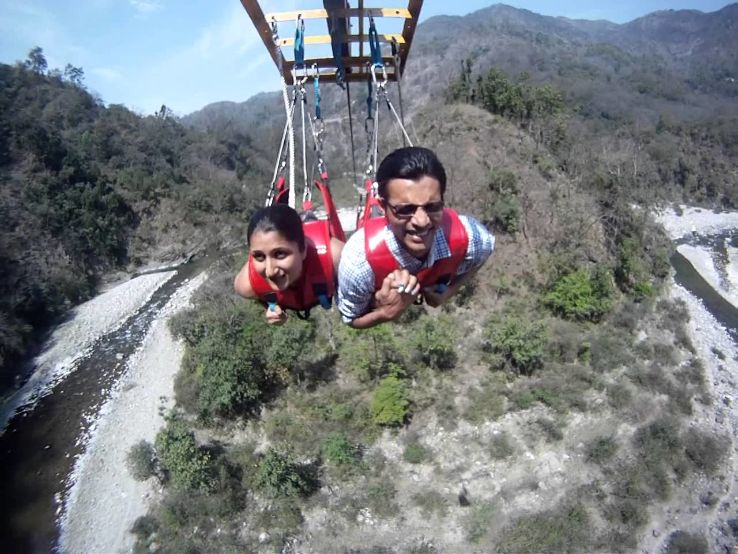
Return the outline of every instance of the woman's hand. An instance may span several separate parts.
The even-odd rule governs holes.
[[[273,325],[282,325],[286,322],[287,318],[287,313],[278,305],[274,304],[266,308],[266,317],[268,324]]]

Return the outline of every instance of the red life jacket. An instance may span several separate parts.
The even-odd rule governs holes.
[[[443,287],[449,285],[455,277],[458,269],[465,257],[468,245],[468,239],[466,230],[457,213],[453,210],[446,208],[443,212],[443,218],[441,226],[452,256],[436,260],[433,266],[420,270],[416,275],[423,288],[434,285]],[[375,289],[380,289],[383,281],[386,276],[396,269],[400,269],[399,263],[392,254],[383,236],[387,223],[385,217],[376,217],[367,219],[364,224],[365,240],[365,250],[368,261],[375,275]]]
[[[329,230],[330,222],[326,220],[316,220],[303,223],[305,235],[306,256],[303,262],[303,268],[299,280],[283,291],[274,291],[265,279],[256,272],[253,262],[249,264],[249,281],[253,290],[261,301],[267,303],[275,303],[284,308],[300,311],[308,311],[313,307],[319,304],[326,309],[330,308],[331,299],[335,292],[335,277],[330,242],[331,236]]]

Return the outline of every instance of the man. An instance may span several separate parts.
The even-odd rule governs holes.
[[[489,231],[472,217],[461,216],[445,208],[443,199],[446,187],[446,175],[443,166],[432,151],[419,147],[406,147],[392,152],[381,162],[377,173],[378,195],[386,216],[378,220],[371,220],[350,238],[343,249],[338,276],[338,308],[345,322],[356,328],[366,328],[397,319],[416,299],[421,292],[428,306],[439,306],[455,294],[489,257],[494,247],[494,238]]]

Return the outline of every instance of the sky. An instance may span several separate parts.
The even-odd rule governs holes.
[[[0,63],[12,64],[25,58],[32,47],[41,46],[50,68],[63,68],[69,63],[84,70],[86,86],[107,104],[123,104],[143,115],[151,114],[165,104],[178,115],[184,115],[213,102],[224,100],[242,102],[258,92],[280,90],[279,75],[239,0],[0,0]],[[582,19],[603,19],[622,24],[660,9],[695,9],[705,12],[716,11],[732,2],[721,0],[623,0],[616,2],[596,2],[580,0],[505,0],[506,4],[546,15]],[[436,15],[464,15],[493,4],[496,0],[425,0],[419,22]],[[320,0],[260,0],[263,11],[290,11],[302,7],[322,7]],[[365,0],[365,6],[406,6],[406,0]],[[280,36],[292,36],[295,26],[290,22],[280,25]],[[307,27],[307,34],[326,33]],[[381,27],[379,31],[396,32]]]

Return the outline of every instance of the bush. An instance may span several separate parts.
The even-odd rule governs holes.
[[[495,507],[490,504],[480,504],[471,508],[471,510],[463,520],[463,525],[467,541],[473,543],[478,543],[486,536],[490,529],[491,524],[495,515]]]
[[[515,453],[515,449],[514,445],[506,433],[500,433],[502,434],[493,435],[492,439],[490,440],[489,451],[491,457],[498,460],[507,458],[511,456]]]
[[[158,457],[174,485],[189,491],[208,492],[212,486],[211,463],[209,454],[200,449],[197,445],[193,434],[180,419],[170,416],[166,427],[157,434],[155,445]]]
[[[287,452],[271,448],[260,462],[256,477],[256,486],[272,497],[284,497],[307,496],[316,490],[317,485],[306,473],[301,467],[296,464],[291,455]]]
[[[676,531],[670,535],[665,550],[666,554],[707,554],[708,550],[708,542],[702,534],[695,534],[682,531]]]
[[[449,502],[447,498],[437,491],[432,490],[422,493],[417,493],[412,496],[412,499],[415,505],[419,507],[424,516],[436,515],[442,517],[447,514]]]
[[[426,366],[432,369],[444,370],[453,368],[457,360],[455,345],[457,335],[453,320],[443,314],[439,316],[423,315],[413,327],[413,332],[410,343],[420,361]]]
[[[550,291],[544,297],[544,303],[556,314],[566,319],[582,321],[599,321],[603,315],[609,311],[612,305],[612,294],[609,271],[597,270],[592,273],[581,270],[560,277]]]
[[[492,360],[493,368],[498,367],[500,361],[518,373],[529,374],[542,366],[546,343],[546,328],[540,323],[530,323],[516,317],[509,317],[502,321],[492,319],[487,325],[484,332],[484,350],[497,356]]]
[[[131,447],[126,457],[126,465],[133,478],[139,481],[144,481],[155,474],[156,466],[156,454],[153,445],[147,441],[142,440]]]
[[[395,376],[391,375],[381,380],[375,390],[373,394],[371,409],[375,424],[391,426],[400,425],[405,421],[408,414],[408,407],[409,403],[405,384]]]
[[[337,466],[348,465],[352,465],[356,463],[358,459],[358,450],[355,446],[351,444],[343,433],[332,433],[324,442],[322,450],[324,459],[329,463]]]
[[[579,552],[587,550],[591,533],[591,521],[585,509],[580,504],[520,518],[512,525],[503,531],[496,552],[532,553],[549,552]]]
[[[611,459],[617,451],[618,447],[617,441],[611,437],[600,437],[587,446],[585,455],[587,460],[598,464],[601,464]]]
[[[430,452],[424,447],[418,443],[414,442],[406,445],[403,454],[403,460],[408,463],[413,464],[420,464],[427,460],[430,456]]]

